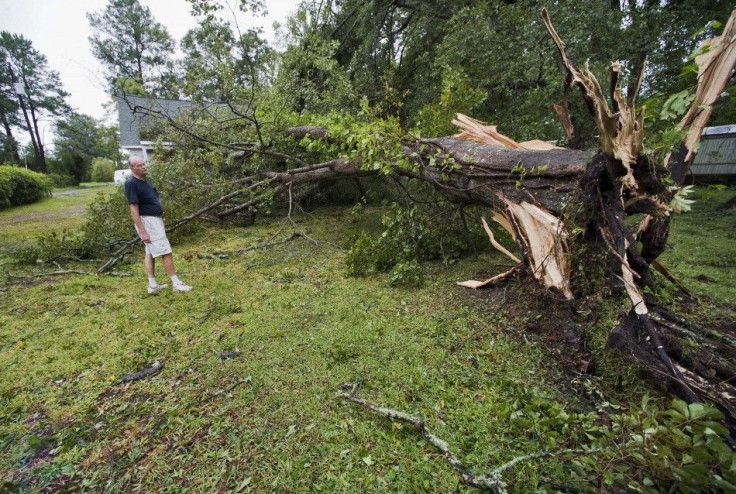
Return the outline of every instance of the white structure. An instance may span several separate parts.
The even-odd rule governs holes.
[[[115,170],[114,175],[114,181],[115,185],[123,185],[127,179],[132,173],[130,169],[122,169],[120,170]]]

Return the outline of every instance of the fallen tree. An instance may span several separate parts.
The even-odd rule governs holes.
[[[573,301],[589,294],[573,292],[571,282],[577,274],[572,264],[576,243],[585,243],[587,256],[606,259],[610,284],[629,298],[628,315],[611,332],[610,343],[639,364],[648,378],[689,401],[709,400],[717,405],[727,416],[732,431],[736,430],[734,339],[694,325],[660,307],[642,294],[652,279],[652,267],[663,269],[656,261],[666,246],[672,214],[671,204],[683,182],[699,136],[736,63],[736,15],[732,15],[721,37],[710,41],[709,50],[697,59],[700,70],[699,85],[693,107],[680,125],[688,135],[680,148],[663,163],[653,163],[643,150],[643,110],[636,107],[636,93],[626,98],[617,86],[620,68],[615,62],[611,68],[611,94],[605,95],[593,73],[577,68],[566,54],[565,47],[544,11],[544,21],[558,49],[568,84],[579,88],[600,134],[600,151],[594,156],[578,151],[540,148],[539,143],[517,143],[497,133],[495,129],[462,116],[458,121],[464,132],[456,137],[402,140],[394,160],[381,169],[369,165],[363,155],[337,152],[334,158],[314,165],[299,156],[276,152],[269,141],[221,145],[246,160],[256,155],[281,159],[280,171],[257,170],[232,182],[233,190],[168,227],[171,231],[204,214],[220,219],[242,213],[277,195],[294,195],[315,185],[343,178],[359,178],[389,172],[401,177],[429,182],[453,203],[491,207],[493,220],[509,232],[517,244],[518,257],[499,245],[488,228],[492,243],[519,264],[515,268],[484,281],[467,281],[461,285],[477,288],[522,272],[539,280],[553,296]],[[283,130],[278,137],[309,143],[341,144],[344,136],[332,135],[325,127],[303,126]],[[109,270],[135,242],[134,238],[97,271]],[[169,118],[169,123],[181,132],[196,138],[192,130]],[[626,219],[636,214],[644,215],[637,227],[630,226]],[[140,113],[154,115],[153,109],[136,108]]]

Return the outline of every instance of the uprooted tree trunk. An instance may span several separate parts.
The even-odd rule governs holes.
[[[635,94],[627,100],[617,88],[610,96],[610,105],[597,80],[587,69],[579,70],[568,58],[563,44],[544,11],[543,18],[559,51],[569,84],[580,89],[600,132],[600,151],[593,157],[583,152],[560,149],[545,149],[537,143],[516,143],[497,133],[495,128],[462,116],[457,122],[465,131],[456,137],[404,141],[403,153],[412,167],[393,166],[396,175],[429,182],[455,203],[491,207],[493,220],[509,231],[518,246],[519,257],[501,247],[487,228],[492,244],[519,264],[514,269],[485,281],[468,281],[460,284],[476,288],[524,270],[559,297],[574,299],[570,281],[576,274],[572,268],[573,242],[585,242],[587,254],[607,258],[611,278],[630,301],[629,313],[611,333],[610,343],[639,363],[647,376],[689,401],[709,400],[728,415],[731,429],[736,431],[736,364],[736,340],[692,324],[646,301],[641,290],[650,281],[651,269],[666,245],[671,217],[672,181],[681,184],[693,154],[693,149],[715,103],[732,72],[736,58],[736,15],[732,15],[722,37],[711,41],[710,50],[697,60],[700,67],[699,84],[693,108],[680,125],[690,133],[680,149],[663,164],[652,163],[643,153],[643,110],[636,110]],[[360,163],[339,159],[313,165],[292,157],[299,167],[280,172],[262,172],[237,180],[237,189],[169,227],[170,231],[203,214],[222,218],[245,211],[278,194],[293,194],[316,183],[339,179],[372,175],[378,172],[361,168]],[[317,127],[299,127],[286,130],[282,135],[332,140],[325,129]],[[644,221],[634,230],[625,221],[630,215],[644,213]],[[104,272],[121,258],[131,241],[97,272]],[[611,72],[615,88],[619,67],[614,62]],[[696,350],[684,340],[698,343]],[[573,240],[573,230],[583,231]],[[247,152],[259,152],[256,145]]]

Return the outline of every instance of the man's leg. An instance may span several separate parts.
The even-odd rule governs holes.
[[[172,287],[174,291],[191,291],[192,288],[181,281],[176,274],[176,272],[173,261],[173,255],[170,253],[162,256],[162,262],[167,273],[170,277],[172,281]]]
[[[146,252],[144,260],[146,271],[148,278],[148,293],[151,294],[155,293],[160,290],[169,286],[165,284],[162,285],[157,282],[155,276],[155,260],[152,255]]]
[[[155,277],[155,261],[153,257],[148,253],[146,253],[145,256],[144,262],[147,275],[149,279]]]
[[[172,277],[176,275],[176,272],[173,261],[173,255],[170,253],[162,256],[162,263],[166,272],[169,277]]]

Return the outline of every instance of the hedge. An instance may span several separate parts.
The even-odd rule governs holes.
[[[52,182],[46,175],[17,167],[5,165],[0,166],[0,210],[8,207],[32,203],[51,195]]]
[[[93,158],[91,165],[91,182],[113,182],[114,178],[115,165],[111,160],[103,158]]]

